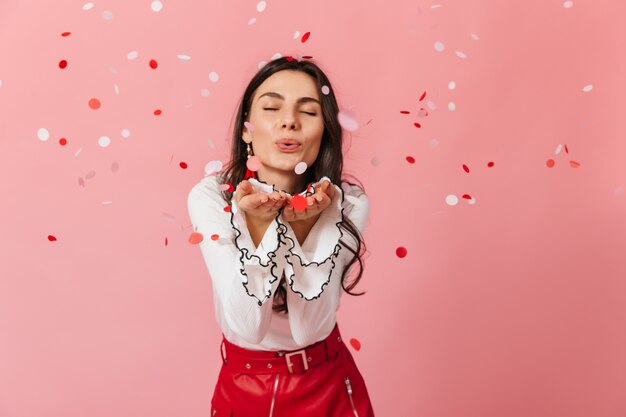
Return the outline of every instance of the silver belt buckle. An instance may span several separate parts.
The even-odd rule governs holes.
[[[290,356],[301,354],[305,370],[308,370],[308,364],[306,356],[305,349],[304,349],[289,353],[285,355],[287,362],[289,373],[293,373],[292,368],[293,368],[293,364],[290,359]]]

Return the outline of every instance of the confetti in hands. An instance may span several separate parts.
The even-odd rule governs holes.
[[[283,219],[288,222],[310,219],[317,216],[327,208],[331,203],[336,190],[328,180],[324,180],[323,182],[315,187],[315,193],[306,198],[298,194],[292,197],[288,195],[288,203],[283,210]]]
[[[236,188],[234,197],[240,210],[252,217],[262,220],[270,220],[276,217],[277,212],[287,203],[287,194],[281,191],[275,191],[270,194],[266,194],[255,190],[251,183],[247,180],[242,180]]]

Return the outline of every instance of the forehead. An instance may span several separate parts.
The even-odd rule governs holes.
[[[287,70],[282,70],[273,74],[265,80],[257,89],[255,95],[255,99],[266,92],[273,92],[281,94],[287,100],[296,100],[301,97],[310,97],[319,99],[316,82],[311,76],[301,71]]]

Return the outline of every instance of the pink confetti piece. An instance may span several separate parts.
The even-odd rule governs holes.
[[[245,120],[244,125],[249,131],[250,132],[252,133],[254,131],[254,127],[250,122],[246,121]]]
[[[340,124],[345,130],[350,131],[354,131],[358,129],[358,122],[354,114],[348,110],[341,110],[338,114],[338,120]]]

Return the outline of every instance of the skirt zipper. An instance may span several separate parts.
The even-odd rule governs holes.
[[[347,377],[346,376],[345,381],[349,397],[352,407],[355,417],[358,417],[358,413],[354,404],[353,398],[352,395],[352,389],[349,378]]]
[[[276,376],[275,382],[274,384],[273,393],[269,417],[272,417],[273,413],[274,404],[275,402],[275,398],[277,390],[280,373],[277,373]]]

